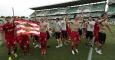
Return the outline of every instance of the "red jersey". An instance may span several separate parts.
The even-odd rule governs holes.
[[[14,35],[15,36],[14,32],[15,34],[15,28],[14,30],[15,26],[13,23],[7,23],[2,26],[5,36],[6,43],[9,45],[11,44],[15,44],[16,43]]]

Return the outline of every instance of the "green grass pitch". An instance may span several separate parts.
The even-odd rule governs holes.
[[[40,49],[38,48],[33,49],[32,51],[32,55],[28,56],[30,55],[25,56],[21,54],[19,48],[18,51],[18,58],[14,59],[17,60],[87,60],[88,55],[90,47],[89,47],[85,45],[85,41],[82,37],[81,40],[81,42],[78,48],[79,49],[79,53],[74,55],[71,54],[71,46],[69,45],[64,45],[63,47],[59,48],[55,48],[56,44],[56,42],[55,38],[51,37],[53,38],[50,38],[49,42],[50,48],[48,48],[48,52],[47,55],[43,56],[40,55]],[[103,53],[102,55],[98,55],[95,51],[94,49],[93,51],[92,60],[115,60],[115,32],[114,34],[115,30],[115,26],[112,26],[112,32],[114,33],[108,33],[106,42],[103,48]],[[0,60],[8,60],[7,50],[5,46],[0,46]]]

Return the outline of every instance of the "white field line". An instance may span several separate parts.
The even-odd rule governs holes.
[[[92,48],[91,46],[89,51],[87,60],[92,60],[92,55],[94,42],[94,38],[93,37],[92,44]]]

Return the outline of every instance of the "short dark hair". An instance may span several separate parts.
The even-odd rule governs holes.
[[[108,13],[104,12],[101,16],[102,17]]]
[[[92,20],[93,21],[95,21],[94,17]]]
[[[59,21],[59,18],[57,18],[55,19]]]
[[[75,18],[77,15],[78,14],[74,14],[74,20]]]

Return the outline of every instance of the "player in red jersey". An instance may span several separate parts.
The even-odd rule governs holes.
[[[6,23],[2,26],[3,30],[2,28],[3,32],[3,33],[5,40],[5,42],[8,48],[8,52],[9,60],[11,60],[13,58],[10,56],[14,55],[16,58],[17,56],[16,52],[17,50],[15,36],[15,25],[11,20],[13,19],[10,17],[6,17],[5,21],[6,19]]]

